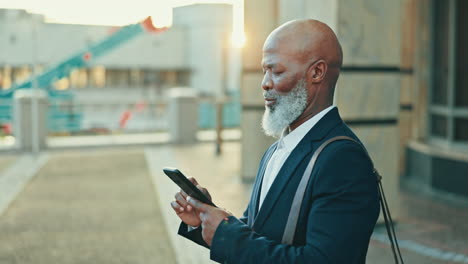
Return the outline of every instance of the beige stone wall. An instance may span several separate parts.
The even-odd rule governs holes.
[[[387,119],[396,118],[398,114],[399,102],[399,97],[400,75],[393,73],[351,73],[343,72],[340,76],[335,93],[335,104],[339,107],[342,118],[354,120],[359,119]]]
[[[351,127],[368,149],[377,169],[384,177],[384,187],[393,217],[398,218],[398,194],[400,174],[399,166],[400,160],[400,134],[398,124],[390,121],[399,119],[400,101],[401,73],[396,70],[384,70],[390,67],[394,69],[401,68],[401,42],[402,32],[401,28],[402,2],[398,0],[393,1],[339,0],[337,5],[338,13],[337,33],[343,48],[344,58],[344,68],[336,89],[335,102],[339,109],[344,121],[370,121],[370,123]],[[364,68],[368,70],[360,70]]]
[[[415,23],[416,24],[414,62],[414,110],[412,114],[412,120],[413,120],[411,129],[412,135],[412,139],[424,142],[426,141],[428,136],[427,132],[428,114],[428,97],[430,82],[430,72],[431,54],[430,50],[431,46],[431,9],[431,0],[420,0],[417,7]]]
[[[383,65],[400,66],[400,46],[401,28],[400,23],[401,19],[400,12],[401,5],[400,0],[384,1],[386,0],[340,0],[338,4],[338,35],[343,48],[345,65]]]
[[[383,185],[387,201],[393,218],[397,220],[399,213],[399,176],[396,174],[399,160],[397,155],[399,148],[398,127],[394,125],[384,125],[379,127],[371,126],[351,126],[351,128],[359,137],[367,149],[374,163],[375,168],[378,170],[382,177],[382,185]],[[384,219],[380,219],[381,222]]]
[[[259,162],[264,152],[274,140],[265,136],[261,130],[261,120],[264,110],[264,105],[261,86],[261,81],[263,77],[261,66],[262,54],[262,49],[264,41],[270,32],[277,26],[278,14],[278,8],[275,1],[267,0],[256,0],[254,1],[245,1],[245,22],[246,44],[243,49],[243,61],[241,79],[241,100],[242,108],[241,126],[242,134],[241,143],[242,147],[241,154],[241,176],[244,181],[253,181],[257,172]]]

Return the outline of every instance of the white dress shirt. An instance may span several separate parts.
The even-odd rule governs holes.
[[[267,165],[263,178],[259,204],[260,209],[266,196],[269,190],[281,168],[291,153],[303,138],[315,125],[322,117],[335,107],[333,105],[323,110],[311,118],[289,133],[288,134],[289,128],[286,128],[278,142],[277,147],[275,151],[272,155]]]

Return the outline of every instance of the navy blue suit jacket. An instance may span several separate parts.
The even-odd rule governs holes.
[[[276,142],[268,149],[262,158],[248,207],[242,218],[229,217],[228,221],[223,220],[217,229],[213,238],[210,255],[212,260],[222,263],[311,263],[315,264],[332,263],[360,264],[365,262],[370,237],[377,220],[380,210],[376,179],[372,172],[372,163],[362,146],[350,141],[336,141],[323,150],[318,159],[312,172],[312,180],[308,185],[301,209],[293,243],[293,245],[280,244],[294,195],[307,165],[314,151],[326,140],[336,136],[348,136],[360,141],[340,117],[336,107],[323,117],[306,135],[292,152],[279,172],[264,200],[262,207],[258,211],[258,202],[263,175],[267,163],[276,147]],[[181,223],[179,234],[207,247],[201,236],[201,228],[188,232],[186,225]]]

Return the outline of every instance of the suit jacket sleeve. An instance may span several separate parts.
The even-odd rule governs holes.
[[[200,227],[189,231],[189,230],[188,226],[184,223],[182,221],[179,227],[178,234],[194,242],[207,248],[209,248],[209,247],[203,239],[202,236],[202,228]],[[243,215],[239,220],[240,221],[244,224],[248,224],[247,223],[249,208],[248,206]],[[275,148],[275,147],[277,143],[274,143],[264,154],[262,158],[261,162],[264,162],[265,157],[268,152]]]
[[[367,251],[368,243],[379,213],[379,207],[376,181],[372,174],[372,164],[362,148],[352,143],[343,143],[334,148],[331,146],[323,151],[321,155],[324,159],[317,169],[313,185],[313,193],[307,218],[306,244],[301,246],[285,245],[254,232],[243,222],[233,217],[229,217],[227,221],[221,222],[216,231],[211,246],[211,259],[218,262],[237,263],[312,263],[316,264],[325,263],[357,263],[358,259],[362,259],[362,253]]]
[[[188,226],[183,222],[182,221],[179,227],[178,234],[198,244],[207,248],[210,248],[207,243],[203,240],[202,233],[202,228],[201,226],[195,229],[190,230]],[[244,212],[243,216],[239,219],[242,223],[247,224],[247,220],[248,208]]]

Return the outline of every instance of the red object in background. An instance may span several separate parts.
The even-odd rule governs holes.
[[[3,134],[10,135],[12,134],[12,129],[11,124],[7,124],[9,123],[5,124],[2,124],[1,127],[3,131]]]
[[[86,52],[83,56],[83,58],[85,61],[89,61],[90,60],[92,56],[90,52]]]
[[[151,15],[144,20],[141,22],[140,22],[144,29],[148,32],[152,32],[156,33],[163,32],[169,29],[170,28],[166,27],[158,28],[154,26],[152,20]]]
[[[123,112],[120,118],[119,125],[120,129],[125,128],[126,125],[128,121],[131,117],[132,116],[132,112],[128,110]]]
[[[108,34],[112,34],[116,32],[122,28],[118,26],[113,26],[108,29]]]
[[[140,101],[142,102],[138,102],[135,106],[135,112],[140,112],[144,110],[146,108],[147,104],[145,101]]]

